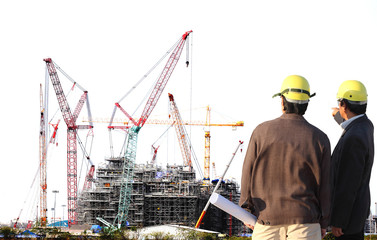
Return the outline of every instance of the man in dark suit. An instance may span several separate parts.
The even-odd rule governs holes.
[[[333,188],[331,219],[332,232],[336,237],[336,239],[351,239],[364,240],[364,225],[370,211],[370,192],[369,185],[374,155],[374,139],[373,135],[374,129],[373,125],[366,115],[367,99],[367,92],[365,87],[361,82],[354,80],[349,80],[342,83],[338,90],[337,97],[339,103],[338,108],[334,108],[333,115],[335,119],[341,126],[344,130],[333,152],[332,157],[331,169],[332,173],[332,190]]]

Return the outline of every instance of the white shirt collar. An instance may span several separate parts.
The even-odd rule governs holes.
[[[353,121],[365,115],[366,114],[361,114],[356,116],[355,116],[341,123],[340,126],[343,128],[341,129],[346,129],[347,126]]]

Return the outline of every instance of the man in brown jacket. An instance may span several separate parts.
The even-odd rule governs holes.
[[[310,89],[308,81],[301,76],[291,75],[284,80],[280,93],[275,94],[281,96],[282,114],[279,118],[265,122],[256,127],[250,139],[242,170],[240,205],[249,210],[258,217],[253,233],[253,240],[298,239],[321,239],[326,232],[329,220],[331,198],[330,187],[330,165],[331,151],[329,139],[326,134],[306,121],[303,117],[307,108],[310,96]]]

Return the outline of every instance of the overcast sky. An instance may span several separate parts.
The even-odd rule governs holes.
[[[124,96],[173,45],[187,31],[192,30],[189,44],[191,65],[186,69],[186,48],[183,53],[150,119],[163,119],[168,117],[168,92],[173,94],[183,119],[205,121],[205,108],[208,104],[212,109],[212,122],[245,121],[245,126],[234,131],[229,127],[211,127],[211,161],[216,162],[217,174],[221,174],[240,140],[244,141],[245,150],[254,127],[260,123],[280,116],[280,100],[270,98],[280,90],[281,83],[286,76],[296,74],[306,77],[317,96],[311,99],[305,118],[328,134],[333,149],[342,131],[331,117],[331,107],[336,106],[336,93],[339,86],[344,80],[355,79],[364,82],[369,94],[368,115],[374,123],[377,118],[375,84],[377,77],[377,2],[372,0],[306,1],[301,0],[219,1],[115,1],[16,1],[0,2],[1,37],[0,42],[0,77],[2,84],[0,97],[2,109],[1,123],[3,143],[1,147],[2,157],[0,223],[16,219],[22,209],[21,220],[35,218],[38,193],[32,190],[31,186],[38,186],[39,176],[35,178],[39,164],[39,150],[40,84],[45,84],[45,67],[44,58],[50,57],[69,75],[88,91],[93,118],[109,118],[116,102]],[[48,208],[52,209],[54,202],[53,190],[59,190],[56,200],[57,209],[56,217],[64,215],[62,205],[66,204],[66,129],[62,120],[58,134],[58,146],[50,145],[48,159]],[[137,163],[145,163],[151,159],[151,146],[169,126],[145,125],[139,134]],[[161,146],[157,162],[162,165],[183,163],[173,128],[156,143]],[[97,167],[110,153],[107,124],[95,122],[93,145],[90,151],[92,160]],[[144,106],[143,100],[161,70],[158,70],[138,86],[134,93],[120,103],[131,114],[137,105]],[[203,165],[204,153],[204,127],[187,127],[199,162]],[[226,176],[238,180],[245,152],[238,152]],[[55,94],[50,85],[49,104],[49,118],[56,114],[52,124],[60,118]],[[372,195],[372,211],[377,200],[376,177],[377,172],[374,167],[371,183]],[[118,155],[123,133],[116,131],[114,139],[114,153]],[[81,92],[76,87],[69,98],[71,109],[75,107]],[[58,71],[65,92],[73,85]],[[81,141],[85,142],[86,131],[79,133]],[[78,167],[82,165],[82,153],[78,153]],[[78,121],[86,115],[84,109]],[[117,117],[125,118],[118,110]]]

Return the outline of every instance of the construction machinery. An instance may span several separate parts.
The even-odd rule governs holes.
[[[226,126],[231,127],[234,129],[244,126],[244,121],[224,122],[211,122],[211,110],[210,106],[206,106],[206,117],[205,121],[193,120],[182,120],[181,118],[178,120],[174,118],[170,118],[166,120],[154,119],[147,119],[144,124],[159,125],[167,125],[176,126],[176,128],[183,129],[177,125],[185,126],[183,125],[196,126],[205,126],[204,135],[205,142],[204,147],[204,173],[199,172],[203,179],[205,183],[209,183],[210,177],[210,142],[211,136],[210,131],[210,127],[216,127],[220,126],[222,127]],[[119,123],[123,125],[114,128],[119,128],[124,129],[129,128],[130,120],[122,118],[114,118],[110,119],[101,117],[102,118],[93,118],[92,122],[101,123]],[[187,148],[183,147],[181,143],[182,136],[187,139],[187,134],[183,134],[182,130],[177,130],[182,132],[178,136],[178,140],[180,141],[180,145],[182,154],[189,156]],[[153,150],[153,159],[155,159],[158,149],[154,146],[152,146]],[[83,118],[82,121],[85,122],[89,122],[88,119]],[[139,121],[139,119],[135,119],[135,121]],[[183,157],[187,160],[188,158]],[[178,111],[178,109],[173,111]]]
[[[192,168],[191,151],[191,145],[189,145],[188,135],[185,129],[182,124],[182,119],[175,101],[173,95],[169,93],[168,94],[170,102],[170,113],[173,119],[177,124],[174,125],[175,127],[179,143],[183,159],[183,164],[191,169]]]
[[[211,110],[209,106],[207,106],[206,122],[205,137],[205,141],[204,160],[204,177],[203,179],[206,184],[209,184],[210,176],[209,177],[210,167],[210,137],[211,139],[210,132],[210,128],[209,130],[210,124],[210,110]]]
[[[46,165],[47,167],[46,158],[47,150],[46,137],[46,133],[45,114],[44,116],[45,109],[45,105],[43,102],[43,98],[42,83],[40,86],[40,122],[39,145],[39,154],[40,164],[39,168],[40,176],[40,223],[42,227],[45,227],[47,222],[47,174]]]
[[[157,103],[179,59],[186,41],[189,35],[193,31],[188,31],[184,33],[175,46],[173,51],[169,58],[152,91],[148,99],[140,118],[137,121],[120,106],[119,102],[124,99],[125,96],[119,101],[115,105],[112,117],[109,125],[109,129],[113,129],[115,128],[112,124],[112,118],[113,120],[117,108],[127,116],[132,123],[132,127],[128,128],[127,140],[124,157],[124,161],[122,173],[122,181],[121,185],[118,212],[113,225],[119,228],[125,225],[131,200],[131,196],[134,167],[136,156],[137,142],[139,131],[144,125]]]
[[[238,150],[241,146],[243,143],[244,142],[240,140],[239,143],[236,148],[235,152],[233,153],[231,158],[226,166],[225,170],[219,179],[219,180],[216,185],[212,192],[212,194],[215,193],[220,186],[225,176],[225,175],[229,168]],[[210,203],[209,199],[203,210],[195,226],[195,228],[199,228],[202,220],[203,220],[204,215],[205,215],[210,204]],[[242,152],[242,149],[241,150]]]
[[[67,178],[68,212],[68,224],[71,225],[76,223],[77,218],[77,214],[76,210],[77,206],[78,184],[77,179],[77,129],[92,129],[93,127],[91,122],[87,125],[77,125],[76,121],[85,103],[87,107],[88,117],[91,120],[91,114],[88,95],[88,92],[70,77],[50,58],[43,59],[44,60],[54,89],[63,118],[67,126]],[[78,87],[83,93],[73,112],[72,112],[60,82],[56,69],[57,69]]]
[[[244,122],[242,121],[230,122],[213,122],[209,123],[205,121],[199,120],[188,120],[182,119],[182,125],[201,126],[230,126],[235,128],[244,126]],[[111,126],[107,127],[110,128],[127,129],[131,127],[128,125],[132,123],[127,119],[121,118],[113,118],[113,120],[110,119],[112,118],[100,117],[96,118],[95,116],[90,122],[87,117],[84,117],[80,120],[83,122],[104,123],[118,123],[123,125],[117,126]],[[175,124],[173,119],[168,119],[146,119],[148,120],[144,123],[146,124],[155,125],[170,125]],[[137,123],[140,120],[137,118],[134,119]]]
[[[189,140],[188,135],[184,127],[184,124],[181,118],[181,116],[174,100],[173,95],[169,93],[169,97],[170,103],[171,114],[175,123],[176,130],[179,142],[185,165],[191,167],[191,153],[193,153],[191,144]],[[239,121],[235,123],[223,123],[211,124],[211,107],[207,106],[206,120],[203,126],[205,126],[205,136],[204,134],[205,139],[204,158],[204,176],[199,167],[198,166],[199,172],[205,184],[209,184],[210,176],[210,137],[211,139],[210,130],[209,126],[230,126],[235,127],[244,125],[244,121]],[[189,125],[195,125],[193,124],[186,124]],[[195,156],[195,161],[197,161]]]
[[[47,147],[48,145],[46,141],[46,131],[47,133],[46,124],[46,102],[44,102],[43,92],[42,88],[42,84],[40,84],[40,119],[39,142],[39,165],[38,169],[37,174],[39,173],[39,199],[40,204],[39,211],[40,209],[39,219],[37,216],[37,221],[39,221],[41,227],[46,227],[47,219],[47,169],[46,171],[47,165],[46,159],[47,151]],[[21,215],[23,211],[23,207],[22,207],[19,214],[14,223],[13,227],[16,228]]]
[[[197,168],[201,177],[203,177],[203,173],[202,172],[199,164],[193,150],[190,139],[184,126],[182,123],[182,119],[173,95],[169,93],[168,96],[169,96],[170,106],[170,113],[175,123],[174,125],[176,130],[177,136],[179,143],[183,159],[183,165],[189,167],[190,172],[192,168],[192,157],[197,166]]]
[[[203,179],[204,183],[209,184],[210,178],[210,138],[211,140],[210,127],[213,126],[230,126],[234,128],[232,129],[236,129],[236,127],[240,127],[244,126],[244,122],[243,121],[239,121],[232,123],[211,123],[211,109],[208,105],[206,108],[206,120],[204,126],[205,126],[204,135],[205,140],[204,157],[204,177]],[[214,163],[213,162],[213,167],[215,167]]]
[[[172,127],[174,123],[168,127],[164,132],[151,146],[153,155],[152,157],[151,164],[154,165],[156,164],[157,153],[160,146],[155,147],[154,145],[160,140],[158,139],[161,139],[170,128],[171,127]]]
[[[94,174],[95,170],[95,166],[90,160],[90,163],[91,165],[89,170],[85,178],[85,180],[84,184],[83,189],[82,191],[86,191],[92,188],[92,184],[94,181]]]
[[[60,119],[59,119],[56,124],[50,123],[50,124],[53,128],[54,130],[52,135],[51,136],[49,143],[57,144],[56,145],[57,147],[58,143],[56,142],[57,132],[60,121]]]

